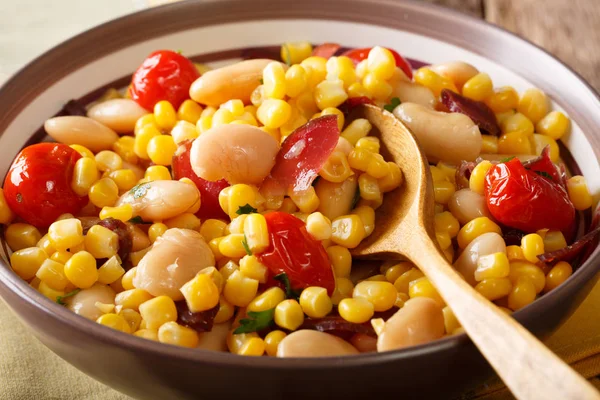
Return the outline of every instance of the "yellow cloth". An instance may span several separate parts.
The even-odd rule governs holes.
[[[127,400],[131,399],[88,377],[61,359],[36,340],[8,309],[4,303],[0,302],[0,338],[2,338],[0,348],[0,399],[23,400],[36,399],[43,400],[50,399],[73,400]],[[546,342],[548,346],[600,389],[600,379],[595,377],[600,374],[600,318],[600,283],[598,283],[573,316]],[[483,384],[477,391],[466,393],[459,399],[496,400],[504,400],[513,398],[503,385],[495,378]]]

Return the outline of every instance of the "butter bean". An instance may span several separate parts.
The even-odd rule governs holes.
[[[318,211],[331,220],[343,215],[349,214],[351,210],[353,200],[358,186],[356,175],[353,175],[343,182],[339,183],[330,182],[324,179],[320,179],[315,186],[316,193],[320,201]]]
[[[214,324],[212,330],[208,332],[198,333],[199,341],[197,347],[203,349],[217,351],[227,351],[227,339],[229,332],[231,328],[231,322],[227,322],[219,324]]]
[[[443,63],[434,65],[429,67],[433,71],[452,80],[456,87],[460,89],[467,81],[479,73],[479,71],[475,67],[470,64],[460,61],[451,61]]]
[[[448,205],[449,210],[457,219],[463,225],[472,220],[479,217],[490,217],[490,213],[487,207],[484,196],[468,189],[462,189],[455,192],[450,198]]]
[[[69,145],[74,144],[82,145],[95,153],[104,150],[110,150],[113,143],[119,138],[115,131],[101,123],[91,118],[80,116],[61,116],[46,120],[44,127],[49,136],[58,142]]]
[[[277,357],[283,358],[294,357],[329,357],[347,355],[359,354],[358,350],[349,343],[333,335],[322,332],[311,330],[298,330],[286,336],[280,343],[277,350]]]
[[[402,103],[416,103],[431,109],[434,109],[437,103],[437,99],[431,90],[423,86],[410,81],[400,81],[393,85],[392,98],[397,96]]]
[[[96,283],[92,287],[82,290],[70,297],[65,298],[66,307],[75,313],[93,321],[97,320],[104,313],[96,306],[96,302],[104,304],[114,304],[116,294],[114,290],[109,286]]]
[[[473,286],[477,283],[475,279],[474,275],[479,257],[500,252],[506,253],[506,245],[502,236],[494,232],[489,232],[481,235],[476,238],[468,245],[466,247],[454,264],[454,268],[459,272],[460,272],[466,281]]]
[[[124,98],[122,99],[112,99],[97,104],[91,107],[87,112],[87,116],[103,124],[118,133],[128,133],[133,132],[137,120],[144,115],[148,114],[148,111],[143,108],[133,100]]]
[[[393,350],[425,343],[441,338],[445,332],[444,319],[441,307],[433,299],[422,297],[417,297],[407,301],[402,308],[386,321],[378,337],[377,344],[377,350],[380,352]]]
[[[182,300],[183,296],[179,289],[190,280],[201,270],[207,267],[216,265],[212,251],[203,238],[198,232],[186,229],[173,228],[168,230],[154,242],[151,249],[146,254],[139,263],[132,283],[136,288],[145,290],[154,296],[167,295],[175,301]]]
[[[457,165],[463,160],[471,161],[476,159],[480,152],[482,139],[479,129],[467,115],[456,113],[445,113],[432,110],[423,105],[412,103],[403,103],[394,109],[394,115],[402,121],[413,133],[419,141],[427,157],[430,162],[446,161]]]

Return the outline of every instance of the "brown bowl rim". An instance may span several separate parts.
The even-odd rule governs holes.
[[[56,81],[95,59],[140,41],[195,27],[213,25],[226,22],[265,19],[329,19],[358,22],[406,30],[462,47],[494,61],[501,62],[498,58],[481,52],[481,48],[469,45],[468,38],[470,30],[485,29],[492,33],[483,36],[498,34],[539,50],[551,57],[583,84],[600,101],[600,96],[579,74],[538,46],[504,29],[462,13],[439,6],[408,0],[401,2],[390,0],[307,0],[300,2],[293,0],[259,0],[252,2],[241,0],[188,0],[139,11],[108,22],[88,30],[54,47],[29,63],[5,83],[0,89],[0,133],[4,130],[28,103]],[[385,353],[367,353],[351,357],[301,358],[274,360],[270,357],[240,357],[232,354],[196,349],[192,350],[146,340],[105,327],[77,315],[46,298],[13,273],[9,266],[1,260],[0,284],[18,295],[22,301],[29,303],[51,317],[59,320],[70,328],[80,330],[102,342],[156,355],[221,366],[249,367],[267,369],[328,369],[383,364],[451,349],[470,341],[465,334],[447,337],[430,343]],[[529,317],[540,313],[569,292],[575,291],[600,270],[600,249],[596,248],[587,261],[561,286],[513,314],[518,321],[527,321]],[[456,36],[449,40],[444,30],[453,25],[435,25],[440,29],[431,31],[391,17],[394,12],[416,17],[459,22],[463,24],[462,37]],[[88,43],[96,44],[93,56],[81,57],[85,52]],[[535,84],[536,78],[521,72],[516,68],[516,72]],[[573,116],[579,114],[566,104],[560,104]],[[600,137],[591,137],[587,140],[600,142]],[[598,146],[594,146],[594,152],[598,158]],[[79,58],[69,56],[76,53]],[[581,117],[579,121],[589,119]]]

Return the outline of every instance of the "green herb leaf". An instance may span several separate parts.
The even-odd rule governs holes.
[[[182,50],[180,49],[179,49],[175,51],[177,52],[175,53],[182,54]]]
[[[534,172],[539,175],[549,179],[553,181],[553,177],[548,172],[535,170],[532,172]]]
[[[267,310],[258,312],[250,311],[247,314],[249,318],[240,319],[240,326],[234,330],[233,334],[239,334],[256,332],[267,328],[273,324],[274,316],[274,308]]]
[[[283,284],[285,288],[286,296],[288,299],[294,299],[298,301],[300,296],[300,295],[299,291],[293,290],[291,286],[291,284],[289,278],[286,273],[281,273],[274,276],[274,279],[282,283],[284,283]]]
[[[501,163],[505,163],[510,161],[515,158],[515,156],[512,156],[504,158],[499,161]]]
[[[63,299],[73,296],[78,293],[81,289],[78,288],[62,296],[57,296],[56,298],[56,302],[61,305],[65,305],[66,303],[63,302]]]
[[[149,188],[150,188],[150,184],[148,183],[142,183],[133,187],[130,191],[131,194],[133,194],[134,199],[137,199],[144,196]]]
[[[248,245],[246,235],[244,235],[244,239],[242,240],[242,244],[247,254],[247,255],[251,256],[252,254],[252,253]]]
[[[135,224],[142,224],[147,223],[140,217],[142,216],[137,216],[128,220],[128,222]]]
[[[386,104],[384,107],[385,110],[391,112],[399,105],[402,103],[398,97],[395,97],[390,100],[390,104]]]
[[[261,85],[264,84],[264,80],[261,78],[259,81]]]
[[[360,199],[360,190],[358,186],[357,186],[352,202],[351,206],[351,210],[355,208]]]
[[[239,206],[237,212],[236,210],[236,214],[240,215],[245,214],[257,213],[257,209],[248,204],[247,204],[243,206]]]
[[[285,52],[285,63],[289,66],[291,66],[291,53],[286,43],[285,45],[284,43],[283,48]]]

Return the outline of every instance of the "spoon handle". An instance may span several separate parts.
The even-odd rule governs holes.
[[[409,256],[413,260],[431,281],[445,301],[449,305],[471,339],[507,386],[518,399],[526,400],[535,399],[546,400],[550,399],[575,400],[600,399],[600,394],[589,382],[572,369],[520,324],[476,291],[456,273],[425,231],[420,235],[414,234]]]

